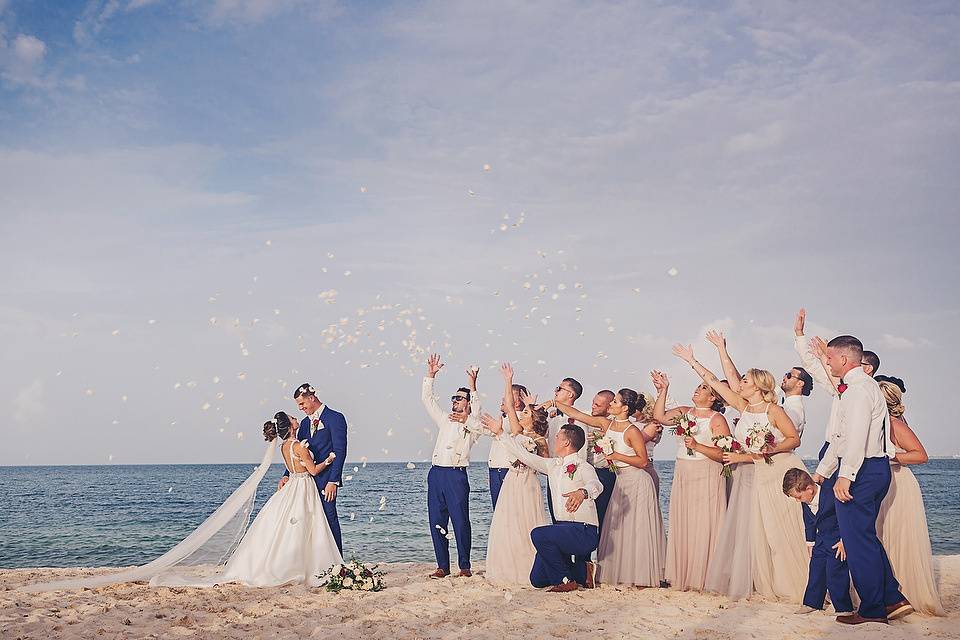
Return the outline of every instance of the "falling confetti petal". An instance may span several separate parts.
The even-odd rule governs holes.
[[[360,188],[359,189],[361,193],[367,193],[367,187],[365,186],[360,186]]]
[[[172,487],[168,487],[167,493],[172,493]]]
[[[490,164],[484,164],[483,167],[483,171],[487,172],[491,171],[492,168]]]
[[[244,439],[244,433],[242,432],[238,432],[237,435],[237,439],[240,440]]]
[[[111,331],[111,335],[115,336],[119,335],[120,331],[118,329]]]
[[[669,276],[674,277],[678,275],[678,269],[675,267],[671,267],[667,272]]]

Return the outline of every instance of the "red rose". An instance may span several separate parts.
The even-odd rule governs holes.
[[[765,442],[768,444],[774,444],[775,442],[775,438],[772,433],[767,433],[765,437]]]
[[[733,441],[731,445],[731,450],[734,451],[739,451],[741,450],[741,446],[739,442],[735,441]]]
[[[316,418],[312,420],[312,426],[314,427],[318,427],[320,423],[319,419],[316,419]]]
[[[751,439],[750,437],[746,437],[745,439],[745,443],[748,448],[751,444]]]
[[[840,383],[837,389],[839,394],[842,395],[842,393],[846,391],[848,387],[848,385],[844,383]]]
[[[689,421],[688,422],[688,427],[690,428],[694,428],[696,425],[696,421],[691,420]]]
[[[602,447],[598,445],[595,445],[594,448],[594,452],[597,453],[602,453],[603,451]]]
[[[675,434],[679,436],[683,436],[687,435],[685,430],[682,426],[678,425],[675,429]]]
[[[572,474],[576,471],[577,467],[577,465],[571,463],[566,466],[566,473],[571,474]]]

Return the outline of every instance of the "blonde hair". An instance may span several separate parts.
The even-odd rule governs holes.
[[[905,407],[902,401],[902,393],[900,389],[896,384],[886,381],[880,381],[879,385],[885,399],[887,407],[891,416],[897,418],[902,417],[905,411]]]
[[[776,381],[772,373],[766,370],[751,368],[745,374],[750,378],[754,384],[761,393],[763,402],[772,403],[776,402],[777,396],[775,391],[776,385]]]

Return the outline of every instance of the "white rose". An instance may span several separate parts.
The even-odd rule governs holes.
[[[338,564],[331,569],[331,574],[335,576],[339,575],[339,574],[343,568],[343,564]]]
[[[363,590],[369,591],[373,589],[373,583],[372,581],[368,581],[363,584],[361,588]]]
[[[353,584],[353,579],[349,577],[345,577],[347,578],[344,578],[343,583],[342,582],[344,588],[350,588]]]

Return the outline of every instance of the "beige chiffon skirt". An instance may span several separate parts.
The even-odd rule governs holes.
[[[715,554],[708,566],[704,590],[726,595],[733,600],[750,597],[753,589],[752,549],[753,528],[751,520],[754,501],[754,480],[756,464],[737,464],[733,469],[728,503],[718,540]]]
[[[726,480],[721,474],[722,465],[710,459],[697,460],[677,460],[670,494],[669,533],[667,547],[665,577],[673,589],[703,591],[708,568],[716,553],[721,552],[717,546],[727,507]]]
[[[892,465],[892,477],[889,490],[882,504],[877,521],[877,532],[886,552],[895,576],[901,585],[901,591],[917,611],[929,615],[945,615],[934,579],[932,564],[932,552],[921,491],[915,476],[909,468],[899,465]]]
[[[805,469],[802,460],[794,453],[782,453],[772,456],[772,465],[761,460],[753,464],[756,468],[754,481],[755,497],[752,513],[752,559],[754,590],[764,597],[798,604],[802,602],[808,576],[809,556],[805,539],[805,531],[801,506],[799,502],[784,495],[782,490],[784,473],[790,468]]]
[[[486,580],[497,584],[528,585],[536,551],[530,536],[532,529],[548,524],[539,479],[536,473],[527,468],[519,470],[511,468],[504,480],[490,526],[486,562]]]
[[[598,579],[604,583],[643,586],[659,586],[663,578],[666,542],[657,492],[651,475],[647,471],[631,466],[620,468],[604,520],[598,550]]]

